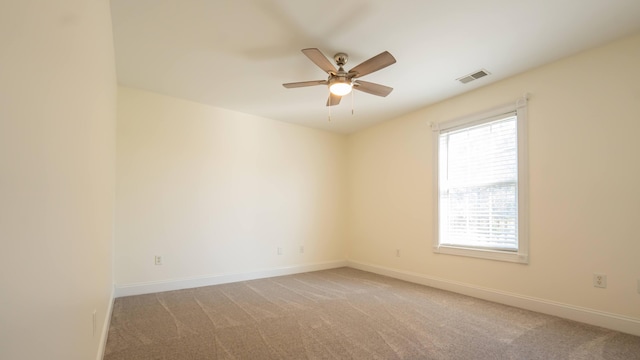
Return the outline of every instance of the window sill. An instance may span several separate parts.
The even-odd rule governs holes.
[[[492,260],[512,262],[525,264],[529,263],[528,254],[515,252],[494,250],[457,247],[444,245],[434,247],[435,253],[463,256],[479,258]]]

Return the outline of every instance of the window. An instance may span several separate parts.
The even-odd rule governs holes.
[[[437,196],[436,223],[437,228],[434,247],[435,252],[525,263],[528,263],[526,156],[526,99],[521,99],[515,104],[503,107],[486,113],[433,125],[435,137],[437,167],[435,183]]]

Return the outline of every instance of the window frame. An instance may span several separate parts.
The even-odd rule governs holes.
[[[433,249],[434,253],[463,256],[528,264],[529,260],[528,213],[528,165],[527,122],[527,97],[525,96],[512,103],[508,104],[483,112],[438,123],[430,123],[433,132],[434,176],[433,180],[434,188],[434,230]],[[517,188],[518,228],[518,247],[517,251],[500,250],[440,244],[440,219],[439,162],[439,156],[440,134],[455,129],[462,129],[493,121],[500,117],[515,112],[517,127]]]

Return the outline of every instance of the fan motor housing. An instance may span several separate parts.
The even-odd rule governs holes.
[[[348,55],[345,53],[338,53],[334,55],[334,59],[337,65],[340,67],[344,66],[348,61]]]

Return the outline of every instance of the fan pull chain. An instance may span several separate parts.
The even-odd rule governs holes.
[[[328,122],[331,122],[331,106],[328,106],[328,111],[329,113],[328,118]]]
[[[352,94],[352,102],[351,100],[352,104],[350,105],[352,105],[351,114],[353,117],[354,113],[354,105],[355,91],[352,90],[351,92]]]

